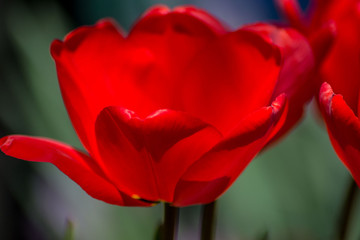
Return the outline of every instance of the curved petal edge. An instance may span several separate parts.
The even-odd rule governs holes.
[[[147,206],[151,204],[133,199],[119,191],[113,184],[102,176],[93,166],[95,163],[93,159],[84,153],[73,148],[65,144],[49,139],[37,137],[32,137],[20,135],[10,135],[0,139],[0,150],[5,154],[12,157],[28,161],[39,162],[48,162],[53,164],[61,171],[80,186],[87,193],[94,198],[112,204],[127,206]]]
[[[256,155],[265,145],[269,141],[269,137],[275,134],[273,131],[278,131],[279,127],[277,124],[284,122],[284,117],[287,113],[287,102],[286,97],[283,93],[273,102],[271,106],[261,108],[245,117],[234,130],[211,149],[203,155],[191,166],[188,169],[182,177],[176,187],[174,205],[179,206],[194,204],[204,204],[213,201],[223,193],[236,179]]]
[[[327,128],[331,142],[338,156],[351,173],[358,186],[360,186],[360,121],[359,119],[348,105],[340,94],[335,94],[329,84],[325,82],[322,84],[319,95],[319,100],[321,111],[326,122]]]

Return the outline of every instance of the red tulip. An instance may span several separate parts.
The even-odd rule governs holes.
[[[360,187],[360,156],[357,152],[360,147],[360,133],[357,129],[360,106],[359,101],[360,79],[360,0],[344,0],[340,1],[330,0],[314,0],[311,9],[309,17],[302,14],[297,6],[297,2],[293,0],[278,0],[281,7],[289,18],[292,24],[302,30],[307,35],[309,39],[318,39],[312,43],[314,52],[323,57],[318,58],[318,68],[316,76],[321,82],[327,82],[322,85],[319,97],[322,113],[326,122],[329,135],[335,150],[344,163],[353,175]],[[336,33],[331,41],[326,41],[326,36],[330,35],[323,30],[326,25],[336,29]],[[328,50],[324,54],[324,48]],[[325,46],[330,43],[331,47]],[[340,95],[335,95],[333,91],[338,94]]]
[[[350,107],[357,114],[359,105],[358,106],[360,83],[360,5],[360,1],[355,0],[339,1],[335,1],[333,0],[328,3],[320,1],[321,5],[318,7],[322,7],[326,9],[323,13],[319,8],[317,13],[314,17],[313,25],[319,25],[330,20],[334,21],[337,31],[336,39],[334,41],[333,47],[323,63],[319,73],[321,80],[330,84],[336,93],[342,94],[345,100]]]
[[[339,157],[347,168],[348,168],[357,184],[360,186],[360,121],[357,112],[349,106],[342,95],[334,93],[332,87],[327,83],[323,83],[320,90],[319,100],[322,112],[327,125],[329,136],[332,144]]]
[[[358,91],[360,84],[359,78],[360,74],[359,62],[360,56],[360,0],[345,0],[341,1],[329,0],[313,0],[311,10],[309,16],[305,16],[299,12],[296,14],[290,12],[297,12],[294,10],[285,10],[288,16],[292,15],[291,19],[299,18],[301,23],[295,23],[295,20],[292,20],[293,26],[302,25],[303,31],[310,39],[315,37],[324,33],[323,28],[330,24],[330,28],[336,28],[336,35],[328,52],[325,58],[321,59],[321,66],[319,70],[319,75],[321,82],[328,82],[334,88],[335,92],[343,94],[345,99],[352,108],[356,108],[358,99]],[[296,0],[278,0],[283,9],[298,9]],[[313,47],[315,52],[321,52],[325,42],[317,41]]]
[[[189,7],[179,7],[171,11],[165,7],[159,6],[148,11],[134,26],[126,38],[111,20],[102,20],[94,26],[78,28],[67,36],[64,41],[57,40],[52,43],[51,52],[56,64],[61,91],[72,123],[88,154],[61,143],[46,139],[15,135],[0,139],[1,150],[7,155],[30,161],[51,162],[77,183],[94,198],[118,205],[150,205],[159,201],[169,202],[176,206],[207,203],[215,200],[228,188],[253,158],[279,131],[284,123],[289,126],[298,120],[299,116],[287,115],[287,94],[290,106],[295,106],[301,113],[304,100],[297,101],[298,91],[307,79],[302,76],[311,70],[313,60],[310,49],[304,38],[294,31],[264,24],[249,26],[230,33],[213,17],[204,11]]]

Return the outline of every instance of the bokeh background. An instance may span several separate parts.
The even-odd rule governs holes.
[[[93,24],[99,19],[105,17],[115,18],[125,30],[151,5],[161,3],[171,6],[190,4],[206,9],[234,29],[244,24],[259,21],[278,21],[279,17],[271,0],[189,0],[185,1],[125,0],[0,0],[0,137],[9,134],[26,134],[51,137],[81,148],[67,115],[60,96],[54,64],[49,53],[49,45],[54,38],[63,38],[66,33],[80,25]],[[255,239],[292,240],[333,239],[336,235],[340,212],[351,179],[349,174],[336,156],[330,144],[323,124],[319,118],[314,104],[310,104],[303,122],[281,142],[261,154],[254,160],[231,188],[218,201],[217,240],[250,240]],[[75,239],[111,239],[132,240],[153,239],[156,229],[162,218],[162,205],[149,208],[128,208],[110,205],[91,198],[75,184],[53,166],[49,164],[29,163],[7,157],[0,154],[0,239],[67,239],[68,233],[73,231]],[[200,210],[199,206],[182,208],[179,234],[179,240],[199,239],[199,228]],[[360,239],[360,196],[356,196],[357,207],[351,212],[352,226],[347,239]],[[301,1],[302,5],[305,9],[309,1]]]

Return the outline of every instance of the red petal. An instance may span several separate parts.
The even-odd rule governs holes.
[[[339,157],[352,174],[360,188],[360,120],[354,113],[344,100],[341,95],[334,94],[330,85],[326,83],[324,83],[321,88],[319,98],[321,108],[324,118],[326,121],[328,132],[333,146]]]
[[[125,192],[133,196],[137,196],[150,201],[154,201],[163,200],[171,203],[173,199],[173,191],[178,180],[185,170],[189,166],[205,152],[209,150],[219,139],[220,135],[215,129],[199,120],[191,117],[183,113],[167,110],[160,110],[144,119],[139,118],[132,112],[126,109],[119,107],[108,107],[101,112],[96,123],[96,130],[100,152],[108,175],[117,186]]]
[[[313,30],[315,32],[330,20],[335,22],[337,33],[336,38],[330,52],[323,63],[319,73],[321,80],[329,83],[336,93],[341,94],[344,98],[347,104],[353,111],[358,116],[360,107],[358,103],[359,98],[360,80],[360,33],[359,29],[360,23],[360,3],[356,0],[350,0],[348,1],[332,1],[331,3],[325,2],[327,8],[320,8],[320,6],[315,10],[313,22]]]
[[[182,79],[182,86],[178,89],[182,92],[181,96],[185,111],[197,116],[216,127],[224,134],[232,130],[243,117],[259,108],[268,105],[271,100],[274,88],[276,84],[280,68],[280,58],[279,49],[275,46],[262,38],[260,34],[244,30],[240,30],[221,37],[209,44],[192,62]]]
[[[273,102],[272,106],[262,108],[249,115],[240,122],[238,126],[230,135],[226,137],[198,160],[185,172],[176,188],[174,204],[177,206],[181,206],[193,204],[203,204],[213,201],[230,186],[255,156],[264,146],[278,122],[287,111],[284,111],[286,104],[285,96],[282,95]],[[206,187],[206,191],[201,188]]]
[[[309,41],[313,50],[317,66],[318,67],[320,67],[324,60],[325,60],[334,44],[335,40],[337,36],[337,27],[335,22],[331,20],[327,23],[323,25],[320,29],[316,31],[309,37]]]
[[[290,23],[293,27],[304,33],[306,33],[307,32],[308,24],[305,20],[304,16],[298,1],[296,0],[275,0],[275,3],[279,9],[279,10]]]
[[[114,82],[118,80],[117,70],[113,63],[118,62],[118,53],[123,41],[123,39],[116,26],[110,20],[104,20],[93,26],[79,28],[72,32],[65,38],[64,42],[57,40],[52,43],[51,50],[52,55],[56,63],[59,81],[64,101],[73,124],[80,138],[87,149],[92,153],[96,152],[95,145],[96,147],[94,128],[95,121],[98,114],[104,107],[113,104],[116,97],[116,93],[114,87],[117,86]]]
[[[312,50],[306,38],[291,28],[282,28],[267,24],[259,24],[249,25],[243,28],[252,32],[256,32],[262,35],[263,38],[277,46],[281,52],[282,58],[282,62],[280,74],[276,85],[273,92],[273,97],[275,97],[282,93],[285,93],[289,102],[289,110],[286,121],[280,132],[275,137],[273,141],[284,135],[286,133],[299,121],[303,114],[304,108],[306,104],[312,97],[315,93],[315,89],[318,87],[312,76],[314,69],[315,62]]]
[[[182,110],[182,105],[179,88],[183,86],[184,77],[183,76],[185,71],[193,62],[193,58],[201,52],[206,45],[225,32],[221,25],[211,16],[204,11],[190,7],[181,7],[177,8],[172,11],[165,7],[155,7],[146,13],[133,28],[128,37],[129,42],[148,51],[153,58],[153,63],[145,76],[137,81],[137,87],[141,89],[141,93],[149,98],[157,107],[144,111],[143,104],[129,106],[131,105],[118,104],[137,112],[141,117],[145,117],[158,109],[169,109]],[[134,98],[131,94],[127,98]]]
[[[208,35],[218,35],[225,34],[227,31],[221,23],[214,17],[205,11],[191,6],[182,6],[176,7],[172,12],[167,6],[161,5],[149,9],[134,26],[131,31],[130,35],[142,33],[162,34],[167,35],[166,31],[171,30],[175,32],[199,36]]]
[[[322,25],[330,20],[340,20],[340,21],[349,16],[347,16],[350,12],[357,11],[358,4],[358,0],[337,1],[335,0],[318,0],[314,2],[312,11],[313,11],[312,16],[312,26],[311,24],[312,29],[315,29],[321,27]]]
[[[95,146],[94,127],[95,120],[99,112],[105,107],[112,105],[119,105],[135,110],[142,118],[160,108],[166,108],[179,109],[177,89],[181,83],[181,75],[192,59],[202,48],[209,41],[225,31],[215,19],[201,10],[189,7],[182,7],[171,12],[165,7],[157,7],[146,14],[134,27],[128,39],[124,40],[116,26],[110,20],[104,20],[91,27],[82,27],[69,34],[63,42],[57,40],[53,42],[51,49],[52,54],[56,62],[60,85],[65,103],[74,126],[83,143],[92,155],[97,156],[97,151]]]
[[[48,162],[53,164],[58,167],[61,171],[78,184],[91,196],[97,199],[113,204],[131,206],[144,206],[149,205],[142,202],[132,199],[121,192],[110,182],[105,178],[103,176],[93,159],[92,159],[87,155],[67,145],[49,139],[16,135],[11,135],[0,139],[0,148],[6,155],[28,161],[43,162]]]
[[[183,14],[187,14],[194,17],[198,19],[208,26],[215,32],[218,34],[224,34],[229,31],[228,30],[228,29],[224,27],[222,23],[214,17],[205,11],[201,9],[198,9],[192,6],[182,6],[174,8],[174,12],[182,13]]]

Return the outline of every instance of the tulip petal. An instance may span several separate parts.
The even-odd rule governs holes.
[[[220,37],[207,45],[201,53],[195,57],[191,64],[186,70],[182,78],[182,84],[179,88],[181,100],[184,104],[184,111],[188,112],[200,118],[214,126],[225,135],[234,128],[241,119],[250,113],[262,107],[269,105],[279,75],[281,56],[278,48],[271,43],[262,38],[260,34],[240,29],[240,30],[230,33]],[[243,99],[251,99],[251,101],[247,101]]]
[[[273,102],[271,106],[262,108],[250,114],[241,121],[236,129],[206,153],[190,167],[187,170],[180,180],[175,191],[174,205],[178,206],[182,206],[190,204],[202,204],[211,202],[228,188],[236,179],[260,150],[264,147],[271,135],[274,135],[274,129],[277,130],[282,126],[277,126],[279,121],[283,123],[286,112],[287,105],[285,96],[281,95]]]
[[[358,30],[360,25],[360,5],[358,0],[350,0],[348,1],[333,1],[330,3],[326,2],[327,8],[325,9],[318,9],[314,15],[313,23],[317,28],[313,31],[317,31],[322,25],[330,20],[335,22],[337,34],[331,49],[321,67],[319,74],[322,82],[328,82],[337,94],[341,94],[344,98],[347,104],[353,111],[358,116],[360,107],[359,105],[360,73],[360,31]]]
[[[94,126],[97,115],[104,107],[114,103],[115,93],[112,85],[118,78],[115,70],[114,64],[118,59],[117,54],[122,42],[124,41],[118,29],[112,21],[108,20],[101,20],[94,26],[81,27],[70,33],[63,42],[59,40],[55,40],[51,46],[51,53],[56,63],[59,82],[64,101],[73,125],[85,147],[93,154],[96,150],[96,143],[95,139]]]
[[[185,71],[193,62],[193,58],[201,52],[207,44],[226,32],[225,29],[210,15],[201,10],[190,7],[182,7],[176,8],[172,11],[165,7],[160,6],[151,9],[135,24],[128,37],[128,41],[137,46],[148,50],[153,58],[153,63],[147,75],[140,79],[137,86],[143,94],[156,104],[156,108],[150,109],[144,112],[144,106],[131,106],[122,104],[118,104],[132,110],[136,111],[138,115],[145,117],[158,109],[168,109],[183,110],[179,89],[183,86],[184,79],[183,75]]]
[[[134,26],[130,32],[130,36],[138,33],[169,34],[165,32],[171,29],[176,32],[199,36],[206,35],[212,35],[216,34],[218,35],[225,34],[227,30],[218,20],[204,10],[189,6],[180,6],[170,10],[167,6],[159,5],[148,10]]]
[[[175,12],[183,14],[187,14],[196,18],[200,20],[212,29],[213,32],[215,32],[220,35],[225,33],[228,32],[228,28],[221,22],[213,16],[201,9],[196,8],[192,6],[181,6],[175,8],[174,11]]]
[[[31,137],[19,135],[10,135],[0,139],[0,148],[6,155],[28,161],[41,162],[48,162],[53,164],[82,188],[91,196],[95,198],[111,204],[131,206],[145,206],[150,204],[140,201],[136,201],[118,190],[110,181],[105,178],[96,165],[96,162],[87,155],[65,144],[49,139],[37,137]]]
[[[79,28],[68,35],[63,42],[57,40],[52,43],[51,50],[52,55],[55,60],[62,94],[72,122],[81,140],[89,152],[96,157],[97,153],[94,128],[96,117],[103,108],[112,105],[120,105],[130,109],[134,109],[142,118],[159,109],[164,108],[179,109],[177,101],[178,88],[181,83],[181,74],[190,61],[202,48],[208,41],[225,32],[220,23],[203,11],[188,7],[182,7],[171,11],[165,7],[156,7],[150,11],[135,25],[128,38],[124,39],[116,25],[111,20],[102,20],[94,26]]]
[[[330,52],[330,51],[334,44],[335,40],[337,37],[337,27],[335,22],[331,20],[327,23],[323,25],[320,29],[314,32],[309,39],[309,43],[310,43],[313,50],[315,59],[316,61],[316,67],[320,67]]]
[[[172,202],[176,183],[185,170],[196,160],[218,142],[221,136],[214,128],[197,119],[191,117],[183,113],[169,110],[160,110],[144,119],[139,118],[135,113],[121,107],[107,107],[100,113],[96,123],[96,130],[100,153],[104,163],[107,167],[105,170],[107,174],[118,187],[129,195],[138,198],[144,199],[150,201],[163,201]]]
[[[334,93],[331,87],[328,83],[323,83],[320,90],[319,99],[321,109],[326,122],[329,135],[332,144],[339,157],[347,168],[348,168],[360,188],[360,121],[346,102],[341,95]]]
[[[277,134],[272,141],[272,142],[283,136],[287,132],[300,120],[303,114],[306,103],[309,102],[318,87],[317,82],[312,78],[315,62],[312,50],[306,38],[292,28],[282,28],[272,25],[261,23],[246,26],[242,29],[259,34],[266,40],[272,43],[278,47],[281,53],[282,58],[281,69],[276,85],[273,91],[273,97],[275,97],[282,93],[286,94],[289,104],[289,112],[285,123],[281,130]]]
[[[299,4],[298,0],[275,0],[275,3],[279,10],[290,23],[291,25],[300,31],[304,33],[306,32],[308,26],[301,8]]]

